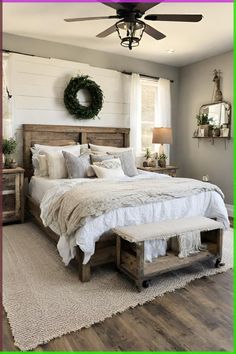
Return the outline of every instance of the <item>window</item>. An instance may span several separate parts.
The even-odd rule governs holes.
[[[148,146],[152,151],[156,151],[157,145],[152,144],[152,137],[153,127],[155,126],[156,118],[157,93],[157,81],[153,80],[141,79],[141,147],[143,152]]]

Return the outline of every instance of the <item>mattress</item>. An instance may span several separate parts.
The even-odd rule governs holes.
[[[32,176],[32,177],[29,184],[29,193],[32,198],[39,204],[40,204],[44,196],[48,190],[56,186],[71,185],[76,184],[80,182],[86,182],[91,183],[93,179],[86,179],[82,178],[74,179],[51,179],[48,177],[44,177]],[[142,178],[153,177],[153,173],[152,172],[144,171],[139,170],[139,174],[136,178]],[[155,174],[157,179],[158,178],[170,178],[169,176],[161,174]],[[130,177],[126,177],[124,178],[128,178]]]
[[[223,223],[225,229],[229,227],[228,217],[224,202],[220,194],[214,191],[209,191],[185,197],[132,207],[125,207],[116,209],[96,217],[87,217],[84,225],[77,230],[74,234],[68,237],[61,234],[57,247],[63,261],[67,265],[75,256],[75,250],[77,245],[85,254],[83,263],[86,264],[95,251],[95,244],[104,233],[109,232],[112,228],[138,224],[153,223],[167,219],[174,219],[183,217],[200,216],[205,216],[210,218],[214,218]],[[50,180],[49,178],[33,177],[30,183],[30,195],[40,204],[42,221],[49,212],[50,203],[57,199],[64,193],[78,183],[93,183],[93,179],[70,179]],[[145,261],[151,261],[164,251],[159,243],[155,240],[145,242]],[[131,178],[133,179],[146,178],[148,184],[148,178],[173,178],[165,175],[143,171],[139,175]],[[59,235],[57,225],[51,223],[50,228]],[[131,177],[124,177],[129,179]]]

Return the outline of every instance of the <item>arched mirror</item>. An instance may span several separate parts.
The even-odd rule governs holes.
[[[194,133],[194,137],[211,137],[226,138],[230,138],[231,113],[231,104],[225,101],[217,102],[202,105],[199,111],[199,115],[197,115],[197,124],[198,126]]]

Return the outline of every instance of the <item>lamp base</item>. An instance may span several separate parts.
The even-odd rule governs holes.
[[[160,155],[165,153],[164,146],[162,143],[159,148],[159,157]]]

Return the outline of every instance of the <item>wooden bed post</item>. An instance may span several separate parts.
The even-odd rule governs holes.
[[[78,263],[79,277],[79,278],[81,281],[82,282],[86,282],[90,281],[91,275],[91,271],[90,260],[87,264],[83,264],[84,254],[78,246],[76,248],[76,259]]]

